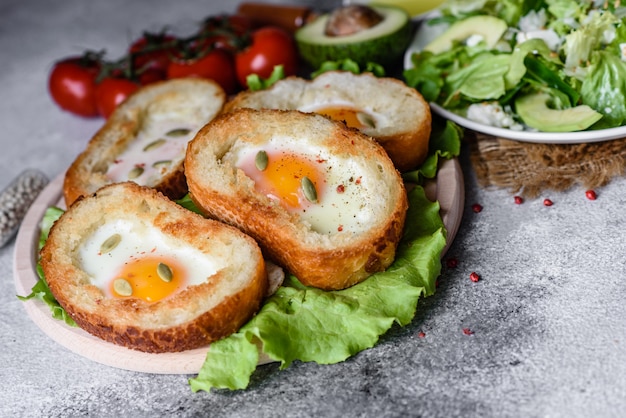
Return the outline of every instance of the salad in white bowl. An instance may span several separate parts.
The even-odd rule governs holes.
[[[406,83],[416,88],[437,109],[480,125],[517,132],[521,136],[534,133],[559,133],[618,132],[620,137],[626,136],[622,129],[626,123],[626,8],[616,1],[564,0],[509,0],[503,1],[481,0],[449,0],[437,16],[424,22],[420,32],[431,33],[430,39],[418,36],[407,54],[404,75]]]

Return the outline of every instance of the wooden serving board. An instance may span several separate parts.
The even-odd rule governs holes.
[[[163,374],[197,374],[205,361],[207,347],[176,353],[146,353],[115,345],[100,339],[76,327],[70,327],[63,322],[53,318],[47,305],[38,300],[28,300],[23,303],[27,313],[33,322],[49,337],[72,352],[102,364],[132,371]],[[16,238],[14,257],[14,277],[17,294],[23,296],[28,295],[38,279],[36,271],[37,257],[37,249],[40,232],[39,224],[47,208],[54,205],[64,207],[62,197],[63,173],[45,188],[27,212]],[[442,219],[447,229],[447,245],[443,253],[447,250],[456,235],[463,214],[464,198],[464,182],[461,168],[457,159],[445,161],[439,169],[437,179],[427,184],[425,188],[427,196],[432,200],[436,199],[440,202]],[[264,354],[260,353],[259,365],[273,361]]]

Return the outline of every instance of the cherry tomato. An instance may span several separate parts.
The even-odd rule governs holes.
[[[228,94],[234,93],[237,88],[233,59],[229,53],[220,49],[214,49],[201,57],[187,59],[183,58],[173,60],[168,67],[167,78],[198,77],[211,79],[218,83],[224,90]]]
[[[95,96],[98,110],[103,117],[108,118],[118,105],[134,92],[139,89],[139,85],[127,79],[122,78],[106,77],[96,86]]]
[[[156,70],[164,73],[166,72],[172,57],[176,51],[176,37],[172,35],[161,33],[154,34],[152,33],[145,33],[142,37],[134,41],[129,48],[129,53],[132,54],[134,69],[140,73],[146,70]]]
[[[199,42],[205,47],[211,47],[224,49],[230,52],[234,53],[242,48],[243,37],[253,29],[253,23],[251,19],[245,16],[236,14],[232,15],[211,16],[204,21],[201,29]]]
[[[162,71],[154,69],[148,69],[143,71],[137,74],[137,79],[142,86],[144,86],[156,82],[164,80],[168,77],[166,71]]]
[[[268,78],[276,65],[283,65],[284,71],[286,76],[293,75],[296,73],[298,61],[297,49],[293,40],[290,34],[284,30],[276,27],[267,26],[259,29],[253,32],[251,45],[236,55],[235,61],[237,77],[241,86],[247,86],[246,77],[251,74],[257,74],[262,78]]]
[[[98,110],[96,105],[95,92],[95,81],[100,69],[100,63],[98,59],[92,55],[87,54],[82,57],[72,57],[64,59],[55,63],[49,76],[48,89],[51,96],[55,103],[61,108],[74,114],[86,117],[93,117],[98,116]]]

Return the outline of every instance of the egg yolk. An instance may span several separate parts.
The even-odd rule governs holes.
[[[134,258],[125,263],[118,273],[110,282],[110,291],[113,296],[117,298],[135,298],[142,299],[148,302],[155,302],[163,299],[174,293],[185,285],[186,281],[186,275],[185,268],[175,260],[161,256],[145,256],[147,257]],[[120,281],[124,280],[129,284],[130,288],[124,283],[120,288]],[[159,264],[166,265],[160,267]]]
[[[364,112],[357,109],[337,106],[328,107],[315,110],[316,113],[327,116],[336,121],[342,121],[349,127],[359,129],[369,128],[374,127],[374,122],[371,116]]]
[[[289,152],[267,154],[267,166],[262,169],[257,165],[250,169],[244,168],[245,173],[255,181],[255,187],[257,191],[282,202],[289,208],[302,208],[307,206],[315,199],[311,199],[311,188],[308,192],[304,190],[303,179],[308,178],[314,188],[314,193],[318,200],[321,195],[323,183],[319,165],[322,161],[314,161],[304,156]]]

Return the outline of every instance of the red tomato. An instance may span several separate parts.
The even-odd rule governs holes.
[[[156,70],[165,73],[176,50],[176,36],[161,33],[153,34],[145,32],[143,36],[132,43],[129,49],[129,53],[133,55],[133,65],[135,70],[141,72],[147,70]]]
[[[211,79],[218,83],[228,95],[236,91],[237,87],[233,60],[230,54],[223,50],[219,49],[214,49],[203,56],[189,59],[176,59],[171,62],[168,68],[167,74],[167,78],[198,77]]]
[[[237,52],[240,48],[242,43],[242,37],[253,29],[253,21],[244,15],[230,15],[212,16],[206,19],[200,32],[200,36],[199,43],[204,46],[225,49],[233,53]]]
[[[159,81],[165,80],[167,77],[166,71],[162,71],[154,69],[148,69],[138,74],[137,78],[139,82],[142,86],[150,84]]]
[[[241,86],[247,86],[246,77],[251,74],[257,74],[262,78],[268,78],[276,65],[283,65],[284,71],[286,76],[293,75],[296,73],[298,61],[297,49],[293,40],[290,34],[282,29],[268,26],[255,31],[252,35],[252,42],[250,46],[237,54],[235,60],[237,77]]]
[[[97,106],[100,114],[106,118],[108,118],[118,105],[134,92],[139,89],[139,85],[127,79],[121,78],[106,77],[97,85],[95,93]]]
[[[100,63],[97,58],[87,56],[81,57],[73,57],[64,59],[55,63],[49,76],[48,89],[51,96],[55,103],[63,109],[72,113],[85,117],[93,117],[98,116],[98,110],[96,105],[95,92],[95,81],[100,69]]]

